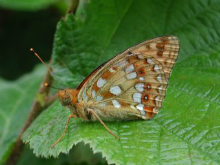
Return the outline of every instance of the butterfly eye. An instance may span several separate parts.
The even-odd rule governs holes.
[[[65,90],[59,90],[58,93],[59,98],[63,106],[69,105],[71,102],[71,96],[68,94],[70,93]]]
[[[65,90],[64,91],[65,95],[64,93],[64,103],[65,105],[69,105],[71,102],[71,98],[70,93]]]
[[[63,100],[63,104],[65,105],[69,105],[70,103],[70,99],[67,95]]]

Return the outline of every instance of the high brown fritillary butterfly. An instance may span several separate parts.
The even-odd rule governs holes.
[[[156,115],[161,107],[163,99],[164,99],[170,75],[177,58],[179,50],[179,42],[177,37],[173,36],[166,36],[164,37],[160,37],[145,41],[124,51],[100,66],[96,69],[79,85],[77,89],[71,89],[59,90],[58,93],[59,99],[63,106],[67,106],[71,111],[66,127],[65,132],[57,142],[52,147],[56,145],[60,141],[67,131],[67,129],[70,118],[74,117],[78,117],[88,121],[100,121],[103,126],[114,136],[119,139],[119,137],[109,130],[103,121],[126,120],[131,120],[142,119],[146,120],[151,118]]]

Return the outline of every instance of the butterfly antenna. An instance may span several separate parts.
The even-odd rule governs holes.
[[[49,73],[52,74],[50,67],[44,62],[41,58],[35,51],[33,48],[30,48],[30,51],[33,52],[36,57],[42,62],[45,67],[49,69]],[[51,85],[47,83],[44,84],[45,87],[49,87],[59,90],[64,90],[59,88],[58,88]]]
[[[30,51],[33,52],[36,57],[43,63],[46,68],[50,68],[48,66],[41,58],[35,51],[33,48],[30,48]]]
[[[64,90],[65,89],[58,88],[51,85],[47,83],[45,83],[44,86],[46,87],[50,87],[54,89],[60,90]]]

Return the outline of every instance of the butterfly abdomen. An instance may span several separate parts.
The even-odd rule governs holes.
[[[137,115],[133,115],[135,114],[131,111],[127,109],[128,110],[120,109],[122,110],[114,109],[109,109],[108,105],[106,108],[101,107],[97,108],[99,107],[91,107],[91,109],[93,109],[98,116],[104,121],[118,121],[122,120],[126,121],[131,120],[136,120],[141,118],[141,117],[137,112]],[[97,121],[97,118],[96,117],[92,115],[90,121]]]

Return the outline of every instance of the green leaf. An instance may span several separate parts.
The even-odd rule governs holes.
[[[106,122],[106,125],[122,139],[118,141],[105,130],[101,124],[97,122],[84,122],[80,119],[72,120],[69,127],[66,135],[63,139],[53,150],[49,148],[61,135],[70,112],[63,107],[57,102],[37,118],[37,119],[25,133],[22,139],[29,144],[35,154],[46,157],[53,156],[57,156],[61,153],[68,153],[73,144],[83,141],[90,144],[95,152],[101,152],[109,163],[124,164],[220,164],[220,99],[219,95],[220,91],[220,35],[219,31],[220,27],[219,20],[220,14],[219,1],[205,1],[201,0],[195,1],[189,1],[181,0],[177,1],[165,0],[152,1],[130,0],[104,1],[92,0],[86,7],[84,12],[81,12],[74,17],[70,14],[66,20],[61,20],[56,31],[53,55],[53,60],[54,76],[57,81],[67,87],[76,87],[83,79],[87,75],[91,72],[99,65],[123,50],[146,39],[166,35],[176,35],[180,38],[181,49],[178,61],[171,76],[167,94],[159,114],[154,118],[148,121],[114,122]]]
[[[14,144],[26,120],[29,113],[29,111],[33,102],[34,97],[38,88],[39,88],[39,84],[42,78],[42,72],[43,74],[42,66],[40,69],[39,67],[32,73],[24,76],[13,82],[6,81],[2,80],[0,80],[0,126],[1,124],[0,131],[0,164],[1,164],[7,159],[11,152],[14,146]]]
[[[49,6],[50,5],[54,4],[59,0],[0,0],[0,6],[4,8],[16,10],[24,10],[29,11],[43,9]]]

